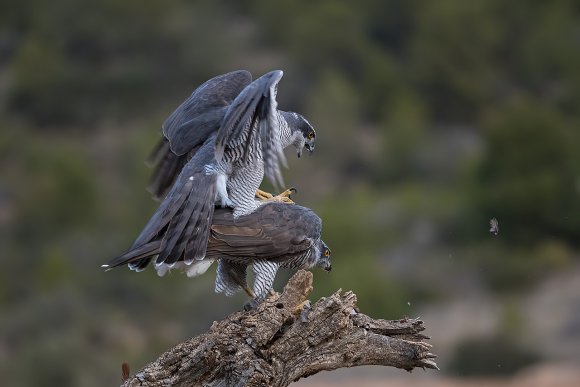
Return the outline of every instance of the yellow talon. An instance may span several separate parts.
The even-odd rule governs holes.
[[[259,189],[256,192],[255,197],[258,199],[265,201],[273,198],[273,196],[272,194]]]
[[[285,203],[290,204],[294,204],[290,197],[290,196],[298,191],[294,188],[289,188],[283,192],[278,195],[274,196],[270,193],[260,190],[256,191],[256,198],[265,201],[276,201]]]

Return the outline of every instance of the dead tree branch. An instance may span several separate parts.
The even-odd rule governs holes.
[[[423,322],[417,319],[406,319],[392,321],[376,320],[356,311],[356,295],[351,292],[342,293],[338,291],[329,297],[321,298],[310,308],[306,299],[312,288],[312,273],[300,270],[290,280],[282,293],[271,296],[255,310],[248,312],[236,312],[219,322],[215,322],[208,332],[176,345],[135,375],[124,381],[123,386],[287,386],[292,382],[324,370],[365,365],[379,365],[396,367],[410,371],[416,367],[438,369],[430,352],[431,345],[423,341],[429,338],[419,332],[424,331]]]

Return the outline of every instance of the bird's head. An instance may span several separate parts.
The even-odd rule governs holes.
[[[331,271],[331,252],[330,248],[326,245],[326,243],[321,240],[320,243],[320,255],[316,264],[318,266],[329,272]]]
[[[287,122],[291,132],[290,144],[294,145],[297,151],[297,156],[301,157],[303,149],[306,148],[311,154],[314,150],[315,147],[316,133],[313,127],[304,116],[294,112],[283,112],[283,116]]]

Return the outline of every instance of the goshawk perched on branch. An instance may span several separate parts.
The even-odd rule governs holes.
[[[217,208],[214,213],[205,259],[186,265],[182,256],[173,267],[182,269],[191,277],[203,274],[214,261],[218,261],[215,290],[230,296],[242,289],[253,299],[251,305],[255,305],[263,299],[271,288],[278,268],[308,269],[317,266],[331,271],[330,250],[321,239],[322,221],[312,210],[296,205],[277,202],[269,202],[262,205],[255,211],[247,215],[234,217],[231,208]],[[111,268],[126,264],[145,268],[152,258],[161,253],[163,242],[160,236],[145,244],[131,248],[128,252],[111,260],[105,267]],[[255,276],[253,291],[248,288],[246,280],[246,268],[251,265]],[[156,265],[157,273],[162,276],[169,270],[168,264]]]
[[[251,82],[251,75],[246,71],[238,71],[215,77],[202,85],[164,122],[163,131],[169,148],[165,145],[158,150],[163,156],[153,182],[154,193],[160,194],[171,187],[155,213],[132,245],[131,250],[141,249],[155,241],[160,245],[155,265],[172,265],[181,260],[187,265],[204,259],[216,201],[222,205],[232,207],[234,218],[251,213],[259,207],[261,202],[255,200],[255,194],[265,174],[275,183],[283,184],[279,164],[285,162],[282,150],[289,145],[295,145],[300,156],[303,146],[312,151],[316,133],[305,118],[296,113],[283,112],[277,109],[276,88],[283,71],[273,71]],[[140,270],[149,262],[138,261],[130,263],[131,269]]]

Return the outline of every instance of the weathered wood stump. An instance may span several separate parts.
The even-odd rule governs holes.
[[[417,367],[436,369],[435,356],[429,352],[431,345],[425,342],[428,337],[420,333],[425,329],[421,320],[407,318],[392,321],[373,319],[357,311],[355,294],[351,292],[342,293],[338,291],[329,297],[321,298],[310,308],[307,298],[312,289],[312,273],[299,270],[289,281],[282,293],[271,296],[254,310],[235,312],[220,322],[214,322],[209,331],[175,346],[133,376],[124,381],[123,386],[285,386],[299,379],[326,370],[365,365],[379,365],[396,367],[410,371]]]

